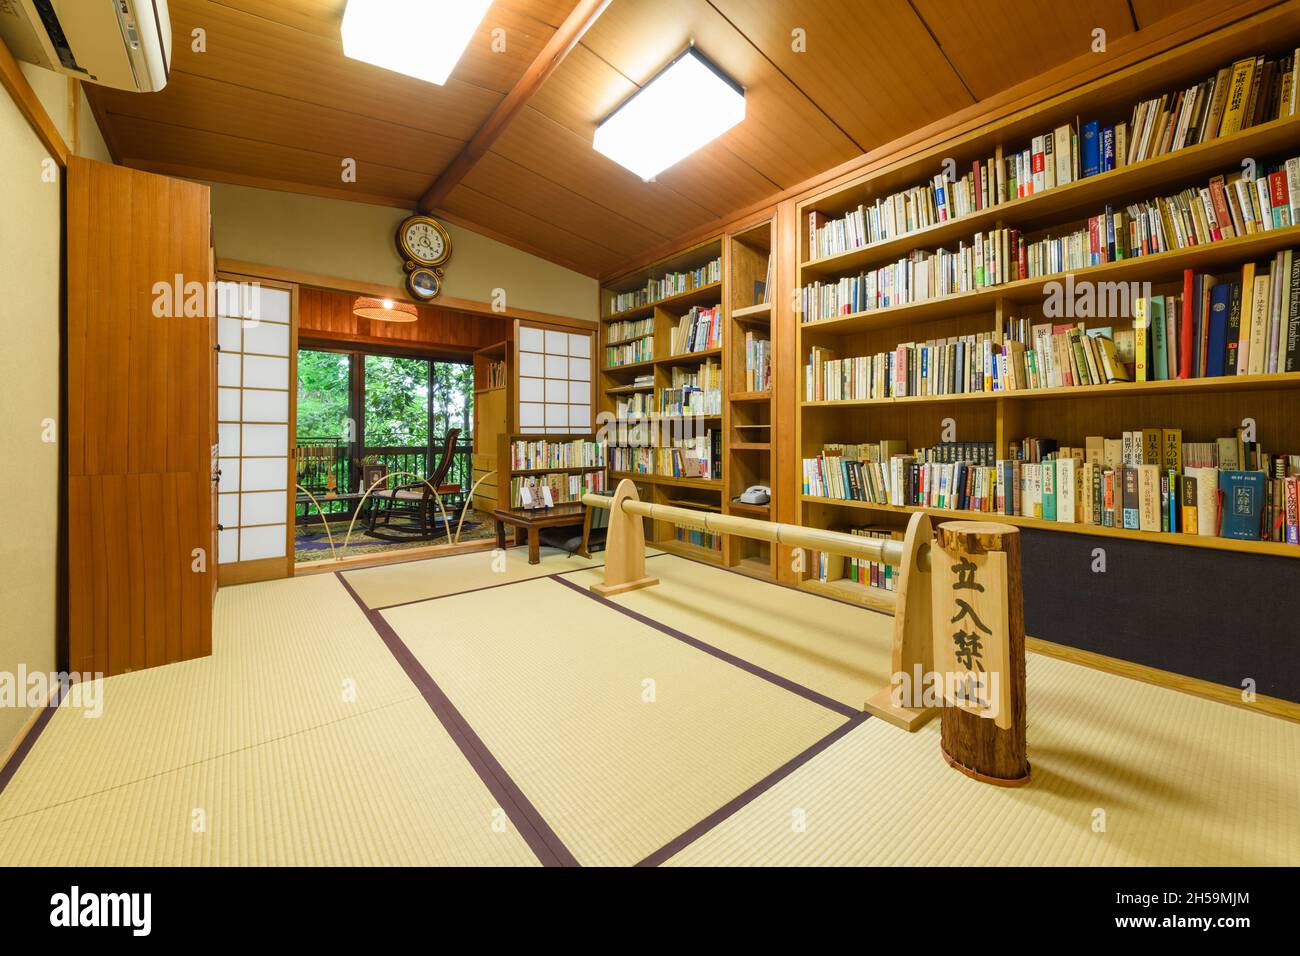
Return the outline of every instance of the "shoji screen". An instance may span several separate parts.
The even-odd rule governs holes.
[[[295,374],[295,334],[292,322],[297,297],[294,288],[256,280],[238,282],[223,278],[219,297],[218,416],[220,471],[218,502],[220,581],[234,583],[286,576],[291,572],[294,501],[291,461],[294,440],[291,389]]]
[[[517,417],[518,431],[526,433],[569,433],[586,432],[592,430],[592,361],[593,333],[539,327],[518,323],[516,327],[518,360]]]

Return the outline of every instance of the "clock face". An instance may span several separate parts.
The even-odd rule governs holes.
[[[400,233],[400,238],[404,253],[419,265],[430,266],[443,262],[450,255],[450,245],[447,235],[438,223],[426,217],[413,217],[405,222]]]

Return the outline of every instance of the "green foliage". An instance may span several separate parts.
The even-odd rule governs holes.
[[[348,415],[350,358],[348,354],[299,349],[297,371],[298,381],[297,438],[346,438],[345,425]]]
[[[431,382],[429,360],[379,355],[365,355],[365,440],[368,447],[425,445],[429,442],[431,425],[434,438],[441,438],[449,427],[461,428],[463,440],[469,440],[472,420],[473,370],[469,364],[433,362]],[[345,430],[349,409],[349,355],[303,349],[298,354],[298,438],[349,437]],[[429,400],[432,385],[432,410]]]

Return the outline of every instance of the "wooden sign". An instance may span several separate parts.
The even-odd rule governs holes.
[[[950,553],[937,548],[933,568],[934,669],[942,682],[945,703],[990,720],[1003,729],[1011,728],[1010,664],[1007,595],[1005,585],[1007,578],[1006,553],[1000,552],[973,554]]]
[[[1002,786],[1022,786],[1031,779],[1026,744],[1025,650],[1019,529],[1000,523],[961,521],[939,525],[931,554],[934,678],[942,683],[940,748],[948,764],[975,780]]]

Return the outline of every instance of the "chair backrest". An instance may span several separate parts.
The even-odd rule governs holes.
[[[451,467],[456,450],[455,446],[461,430],[457,428],[449,428],[446,434],[440,460],[428,478],[429,484],[436,488],[442,484]]]

